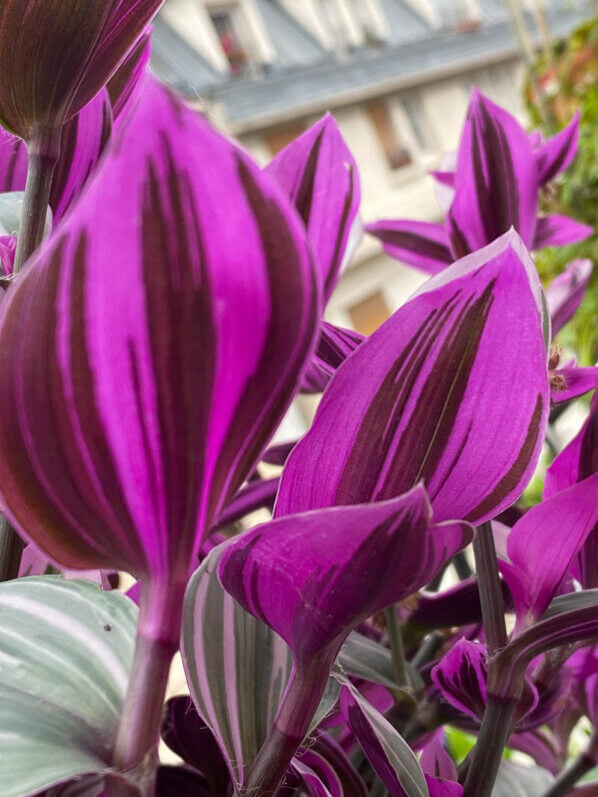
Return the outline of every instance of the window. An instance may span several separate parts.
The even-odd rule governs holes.
[[[390,313],[385,300],[381,292],[377,292],[359,303],[349,308],[348,312],[352,324],[357,331],[367,336],[371,335],[377,328],[389,318]]]
[[[397,170],[412,163],[412,159],[409,152],[399,139],[393,122],[391,118],[387,102],[382,100],[368,102],[367,110],[391,169]]]
[[[409,122],[415,140],[419,148],[423,152],[429,152],[432,148],[432,144],[429,133],[429,123],[419,95],[417,94],[408,94],[402,98],[402,105]]]
[[[237,76],[246,73],[251,64],[250,52],[243,39],[242,20],[240,16],[240,9],[234,5],[219,7],[211,8],[209,13],[220,42],[221,47],[229,63],[231,74]]]

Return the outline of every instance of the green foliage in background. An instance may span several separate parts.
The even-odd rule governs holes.
[[[581,25],[569,38],[556,42],[550,50],[543,51],[534,65],[534,80],[528,79],[525,89],[525,101],[534,127],[540,128],[546,136],[554,134],[568,123],[576,111],[581,111],[581,130],[579,151],[575,161],[563,176],[546,190],[542,199],[544,211],[569,215],[598,228],[598,17]],[[542,279],[547,282],[563,270],[564,266],[574,258],[590,258],[595,263],[595,270],[583,304],[575,318],[560,334],[561,342],[576,351],[581,365],[592,365],[598,360],[598,234],[580,243],[565,247],[544,249],[535,256]],[[538,86],[542,94],[543,103],[538,102]]]

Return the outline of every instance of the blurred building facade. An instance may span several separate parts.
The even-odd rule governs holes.
[[[332,112],[359,165],[363,193],[362,216],[366,222],[384,218],[408,217],[437,221],[441,217],[428,171],[439,166],[443,152],[455,149],[473,85],[515,114],[521,115],[522,56],[509,16],[509,0],[166,0],[154,26],[152,70],[244,145],[263,164],[328,110]],[[327,319],[368,334],[397,308],[423,279],[423,275],[388,258],[376,242],[366,237],[329,304]],[[594,10],[592,0],[524,0],[520,3],[531,38],[539,41],[538,8],[554,37],[566,34]]]

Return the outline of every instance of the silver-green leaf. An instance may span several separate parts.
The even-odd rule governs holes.
[[[100,772],[108,768],[132,661],[138,611],[136,606],[122,594],[102,592],[96,585],[82,581],[66,581],[59,576],[40,576],[0,583],[0,794],[4,797],[21,797],[83,774]]]

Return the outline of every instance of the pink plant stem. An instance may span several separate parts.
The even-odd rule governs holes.
[[[307,733],[326,687],[330,670],[330,664],[327,659],[310,663],[307,667],[294,667],[271,731],[249,771],[242,791],[243,795],[254,797],[267,797],[275,794],[288,769],[294,755]]]
[[[112,778],[106,785],[105,797],[125,797],[136,792],[144,797],[153,795],[157,762],[157,747],[167,684],[172,659],[178,648],[181,624],[185,584],[177,585],[166,582],[142,583],[141,608],[132,670],[113,753],[112,766],[130,779],[129,785],[121,778]]]

